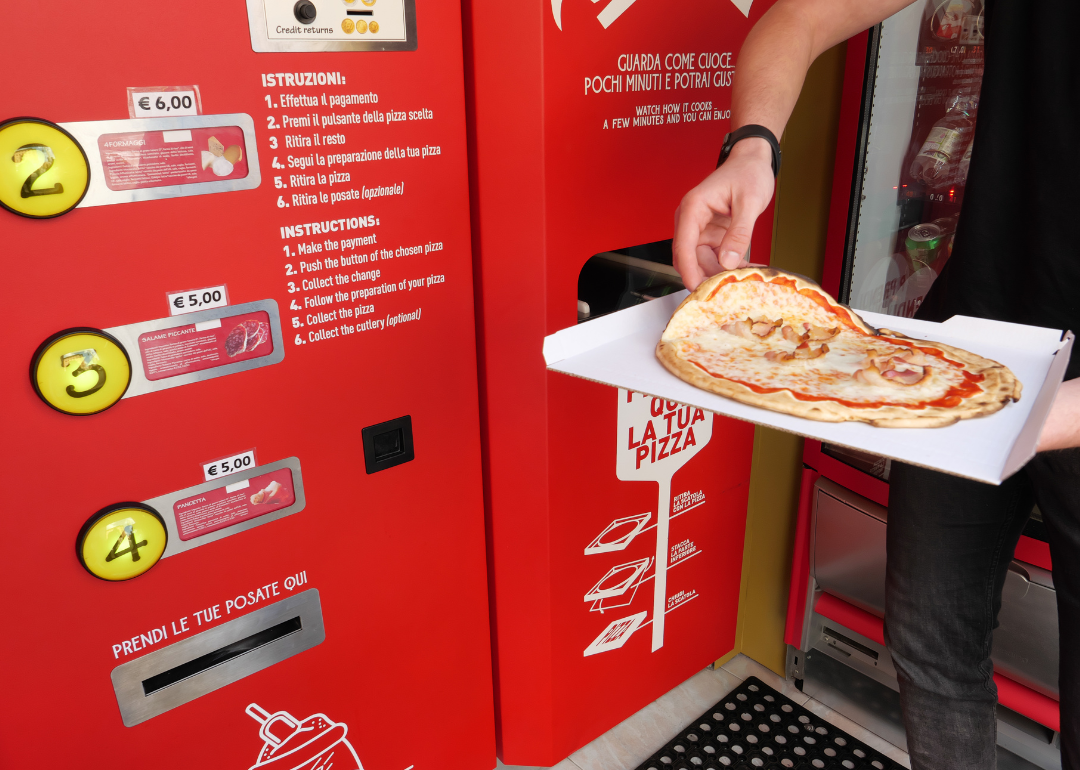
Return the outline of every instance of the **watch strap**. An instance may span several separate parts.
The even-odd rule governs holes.
[[[726,135],[723,144],[717,166],[722,165],[729,155],[735,144],[740,140],[752,137],[765,139],[770,145],[772,152],[772,162],[774,177],[778,175],[781,163],[781,152],[777,138],[768,128],[755,124],[747,124]]]

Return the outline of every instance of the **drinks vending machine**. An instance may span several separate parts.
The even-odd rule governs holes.
[[[682,405],[545,371],[542,349],[545,335],[683,288],[670,256],[673,214],[682,196],[714,169],[730,120],[732,76],[742,39],[771,4],[766,0],[694,0],[673,5],[642,0],[501,2],[469,0],[465,14],[485,468],[500,758],[509,765],[553,765],[734,648],[753,427]],[[752,260],[769,261],[771,210],[758,225]]]
[[[5,443],[1,451],[10,584],[0,600],[6,620],[0,650],[0,767],[109,767],[132,761],[159,768],[394,770],[488,770],[494,763],[488,614],[478,419],[460,9],[453,1],[415,6],[413,0],[257,0],[223,5],[193,0],[182,5],[121,3],[106,14],[90,7],[46,6],[0,33],[0,63],[11,75],[0,89],[0,250],[7,289],[0,315],[12,371],[0,385]]]
[[[954,235],[964,199],[983,74],[983,4],[978,0],[927,0],[910,6],[848,43],[823,285],[831,294],[856,309],[912,318],[951,255]],[[790,675],[802,681],[804,691],[849,715],[900,747],[907,744],[899,719],[896,673],[884,637],[886,534],[891,460],[820,441],[807,440],[786,628]],[[1018,544],[1005,583],[992,653],[999,697],[998,732],[1002,768],[1022,759],[1025,767],[1060,768],[1057,604],[1046,528],[1036,507]]]

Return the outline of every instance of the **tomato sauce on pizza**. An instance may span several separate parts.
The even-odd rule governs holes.
[[[818,285],[802,277],[767,268],[746,268],[723,273],[706,281],[681,304],[668,325],[657,348],[657,356],[670,372],[694,385],[755,406],[817,420],[866,422],[883,427],[937,427],[994,412],[1020,397],[1021,385],[1009,369],[998,363],[945,344],[912,339],[867,325],[854,311],[836,302]]]

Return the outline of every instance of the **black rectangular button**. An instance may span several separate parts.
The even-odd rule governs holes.
[[[366,472],[370,474],[410,461],[414,459],[414,451],[411,422],[411,416],[407,415],[402,417],[375,425],[363,428],[362,433]]]

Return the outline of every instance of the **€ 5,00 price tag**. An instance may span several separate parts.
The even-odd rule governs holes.
[[[244,470],[255,467],[256,463],[254,449],[214,461],[203,465],[204,476],[205,480],[209,481]]]
[[[167,545],[168,535],[164,520],[153,508],[139,503],[119,503],[105,508],[93,515],[80,530],[77,541],[77,555],[85,569],[100,579],[114,582],[128,580],[143,574],[159,561]]]
[[[50,218],[66,213],[74,208],[81,202],[89,187],[90,171],[87,157],[82,147],[71,135],[55,124],[35,118],[17,118],[0,123],[0,206],[16,214],[31,218]]]
[[[227,290],[225,284],[208,288],[171,293],[167,294],[170,315],[174,316],[204,310],[227,306],[229,304]]]

